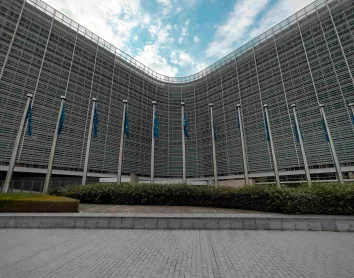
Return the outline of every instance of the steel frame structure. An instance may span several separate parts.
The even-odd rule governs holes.
[[[276,157],[280,173],[298,173],[299,180],[304,178],[300,146],[296,143],[292,125],[293,117],[291,104],[297,104],[297,115],[304,137],[304,144],[310,170],[315,174],[320,169],[334,169],[331,153],[321,125],[320,103],[325,105],[327,119],[341,166],[345,169],[354,170],[354,134],[349,103],[354,102],[354,2],[350,0],[318,0],[200,72],[187,77],[170,77],[159,74],[99,37],[40,0],[0,0],[0,64],[2,76],[0,80],[0,166],[4,167],[8,165],[26,99],[26,93],[33,93],[33,137],[23,136],[16,166],[29,168],[40,173],[47,167],[61,94],[66,97],[66,115],[63,134],[59,136],[53,170],[76,173],[83,172],[92,96],[98,98],[97,107],[100,119],[99,136],[92,140],[89,173],[103,176],[116,173],[119,149],[122,100],[128,99],[130,138],[125,141],[123,174],[134,173],[146,177],[150,176],[151,121],[152,101],[157,100],[156,110],[159,117],[160,138],[155,147],[155,178],[182,178],[181,101],[185,102],[185,109],[189,123],[190,139],[186,140],[186,156],[187,178],[205,178],[213,175],[211,136],[208,104],[213,103],[214,119],[218,135],[216,145],[218,176],[242,177],[244,170],[240,133],[237,124],[238,119],[237,104],[241,104],[243,133],[250,177],[272,172],[273,167],[269,146],[264,134],[263,117],[263,104],[268,104],[269,119],[272,130]]]

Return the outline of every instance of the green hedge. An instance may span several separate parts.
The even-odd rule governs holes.
[[[69,198],[63,197],[51,196],[39,194],[13,194],[10,193],[6,194],[0,194],[0,212],[78,212],[79,201]]]
[[[79,200],[83,203],[112,204],[141,205],[161,205],[214,207],[273,212],[296,214],[354,214],[354,184],[349,183],[342,185],[335,183],[316,183],[310,188],[303,184],[297,188],[289,187],[278,188],[273,185],[254,185],[236,189],[224,187],[202,186],[197,186],[181,184],[166,185],[148,184],[124,184],[119,186],[114,183],[98,183],[85,186],[72,186],[64,188],[58,188],[51,191],[52,195],[71,197]]]

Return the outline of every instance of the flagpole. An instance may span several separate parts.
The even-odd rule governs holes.
[[[211,123],[212,137],[212,143],[213,161],[214,181],[214,186],[217,187],[218,185],[217,167],[216,154],[215,137],[214,123],[213,116],[213,104],[211,103],[209,104],[210,110]]]
[[[59,125],[63,109],[66,98],[65,96],[61,96],[61,103],[58,115],[58,117],[54,134],[50,156],[48,164],[48,167],[44,185],[43,189],[43,193],[48,193],[49,189],[50,179],[51,179],[52,169],[54,161],[55,154],[57,142]]]
[[[153,184],[154,182],[154,166],[155,158],[154,160],[155,148],[155,138],[154,134],[155,122],[155,117],[154,119],[156,112],[156,101],[152,101],[153,110],[152,117],[152,135],[151,152],[151,170],[150,183]]]
[[[181,127],[182,141],[182,150],[183,168],[183,176],[182,181],[185,185],[186,181],[186,160],[185,143],[185,138],[184,127],[184,123],[185,103],[183,102],[181,102],[181,123],[182,129]]]
[[[295,123],[296,126],[295,126],[298,137],[299,142],[302,155],[305,173],[308,184],[310,187],[312,184],[312,182],[309,169],[307,160],[304,146],[301,132],[297,116],[296,109],[296,104],[292,104],[291,106],[293,110],[294,119]]]
[[[271,149],[273,164],[274,171],[275,175],[276,183],[277,187],[280,187],[280,179],[278,170],[276,157],[271,130],[271,128],[269,120],[268,109],[268,105],[266,104],[263,105],[265,114],[266,121],[268,128],[269,142],[270,140]]]
[[[82,180],[82,185],[86,185],[87,176],[89,160],[90,151],[92,135],[93,123],[96,104],[97,99],[96,98],[92,98],[92,109],[91,114],[90,125],[88,135],[86,153],[85,158],[83,175]]]
[[[239,119],[240,131],[241,143],[243,159],[244,171],[245,185],[247,185],[249,184],[248,167],[247,162],[246,147],[245,149],[244,135],[242,119],[241,112],[241,105],[239,104],[237,104],[238,117]]]
[[[329,142],[332,155],[335,166],[338,179],[341,184],[344,184],[344,181],[341,169],[338,158],[336,152],[332,137],[330,131],[326,116],[324,108],[324,104],[320,104],[319,106],[320,110],[323,120],[326,130],[328,138],[328,142]]]
[[[13,150],[8,169],[4,185],[3,186],[2,191],[3,193],[7,193],[9,189],[12,179],[13,174],[19,146],[25,123],[26,123],[27,114],[31,104],[31,100],[33,96],[32,94],[27,94],[27,101],[23,114],[16,138]]]
[[[122,122],[120,146],[119,155],[118,166],[117,183],[118,185],[121,184],[122,165],[123,159],[124,138],[124,129],[126,113],[127,105],[128,101],[127,100],[123,100],[123,111]]]

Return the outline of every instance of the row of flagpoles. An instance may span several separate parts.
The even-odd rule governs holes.
[[[6,193],[9,189],[11,183],[19,146],[20,142],[26,122],[27,122],[27,132],[28,136],[32,136],[32,94],[27,94],[27,100],[26,105],[15,142],[5,182],[2,191]],[[61,101],[56,126],[54,133],[51,150],[43,192],[47,193],[49,189],[56,148],[58,137],[62,133],[65,116],[65,96],[61,96]],[[99,120],[97,111],[96,98],[92,98],[92,106],[86,151],[82,181],[82,185],[86,184],[89,162],[91,139],[97,136]],[[304,139],[300,127],[296,111],[296,105],[292,103],[291,107],[293,111],[293,125],[295,140],[300,146],[306,178],[309,185],[311,185],[311,178],[304,146]],[[121,137],[119,153],[118,165],[117,184],[121,183],[123,159],[124,143],[125,137],[129,137],[129,126],[127,105],[128,101],[123,99],[123,108]],[[338,179],[340,183],[344,182],[342,173],[328,124],[323,103],[319,107],[326,140],[329,144]],[[263,104],[265,134],[270,147],[276,183],[280,187],[280,181],[278,168],[268,112],[268,104]],[[150,182],[154,183],[155,142],[159,137],[159,123],[156,108],[156,101],[152,101],[152,134],[151,157],[151,173]],[[181,101],[182,151],[183,171],[182,182],[187,183],[186,174],[186,163],[185,138],[189,138],[188,127],[188,123],[185,110],[185,103]],[[245,138],[242,118],[241,105],[237,104],[238,125],[240,132],[243,162],[244,172],[245,184],[249,183],[248,167],[245,142]],[[213,165],[214,185],[217,186],[218,180],[216,157],[216,132],[213,114],[213,104],[209,103],[213,160]],[[349,104],[352,114],[352,123],[354,126],[354,103]]]

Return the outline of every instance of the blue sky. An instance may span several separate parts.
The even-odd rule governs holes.
[[[311,0],[175,0],[46,0],[47,3],[122,50],[159,73],[171,76],[186,76],[198,72],[276,24],[312,2]]]

